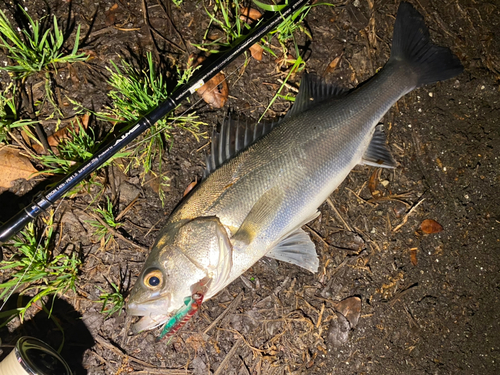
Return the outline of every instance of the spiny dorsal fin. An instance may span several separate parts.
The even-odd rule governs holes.
[[[396,163],[387,147],[385,134],[382,129],[384,127],[380,125],[376,127],[376,128],[372,138],[368,147],[363,156],[362,163],[360,164],[368,165],[385,168],[396,168]]]
[[[331,99],[335,97],[340,97],[345,94],[348,90],[331,84],[325,83],[323,80],[316,76],[305,73],[302,78],[300,85],[299,92],[296,97],[293,106],[290,111],[286,114],[285,118],[287,118],[303,112],[311,108],[328,99]]]
[[[220,133],[215,131],[213,133],[211,143],[211,150],[210,154],[206,156],[206,169],[204,175],[205,178],[224,163],[268,133],[275,127],[278,122],[274,122],[248,123],[248,121],[241,121],[239,117],[235,118],[234,114],[229,113],[222,123]]]

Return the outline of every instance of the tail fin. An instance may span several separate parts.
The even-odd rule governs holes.
[[[397,61],[409,64],[418,77],[417,87],[451,78],[459,74],[463,71],[463,66],[457,57],[447,48],[434,45],[430,40],[429,33],[422,16],[410,3],[402,2],[399,7],[394,28],[393,42],[390,61],[396,63]]]

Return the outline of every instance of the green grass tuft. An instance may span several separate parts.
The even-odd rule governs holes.
[[[6,15],[0,9],[0,47],[6,49],[9,57],[16,64],[11,66],[0,67],[0,69],[11,72],[17,78],[25,78],[30,75],[52,67],[56,69],[58,64],[85,61],[88,57],[84,54],[78,54],[78,50],[80,33],[80,26],[78,26],[76,33],[74,46],[70,53],[64,53],[63,49],[63,45],[65,41],[63,31],[59,29],[57,18],[53,17],[52,27],[44,28],[39,21],[34,21],[28,13],[20,6],[29,24],[30,31],[25,29],[18,33],[9,21]]]
[[[101,311],[101,313],[105,313],[107,317],[112,315],[117,312],[121,314],[125,304],[125,298],[119,287],[115,283],[109,282],[114,291],[110,293],[104,291],[102,288],[98,287],[101,292],[99,297],[99,301],[95,301],[103,304]]]
[[[53,255],[53,232],[54,228],[53,217],[52,211],[48,218],[44,219],[45,229],[38,234],[33,223],[29,223],[19,236],[15,237],[11,246],[17,251],[9,260],[0,261],[0,270],[4,271],[4,275],[8,275],[8,279],[0,284],[0,301],[4,299],[17,290],[21,290],[20,294],[32,296],[29,302],[24,306],[17,309],[22,320],[26,312],[31,306],[39,301],[43,302],[43,298],[50,295],[63,294],[70,290],[75,291],[75,286],[81,261],[75,252],[70,255],[65,254]]]
[[[111,232],[110,228],[115,230],[119,228],[124,224],[115,222],[115,219],[113,205],[109,197],[106,197],[107,201],[107,206],[104,208],[99,207],[93,209],[94,213],[100,217],[102,217],[103,221],[97,220],[93,220],[87,221],[90,225],[96,229],[94,233],[99,238],[104,248],[113,237],[113,233]]]
[[[13,129],[17,127],[22,127],[30,125],[34,123],[34,121],[22,119],[19,118],[15,101],[15,87],[11,82],[2,93],[0,90],[0,143],[6,142],[8,133]]]
[[[134,123],[168,98],[170,94],[164,79],[165,73],[155,65],[152,55],[147,53],[147,68],[140,70],[123,61],[121,62],[122,68],[113,63],[113,70],[109,69],[111,76],[109,82],[113,89],[108,94],[114,105],[106,111],[97,114],[100,119],[126,124]],[[157,121],[142,137],[126,149],[131,151],[131,161],[127,168],[141,166],[143,167],[142,178],[144,182],[148,173],[160,179],[160,185],[168,185],[168,178],[162,173],[162,156],[165,149],[170,146],[172,141],[170,133],[175,126],[184,129],[198,138],[205,135],[198,128],[205,123],[198,120],[198,116],[190,112],[177,116],[170,116]],[[188,80],[195,69],[190,68],[182,72],[178,69],[179,84]],[[163,201],[163,189],[159,188],[159,194]],[[158,162],[158,169],[153,171],[154,162]]]

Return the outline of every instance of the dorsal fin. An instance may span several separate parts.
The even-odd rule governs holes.
[[[325,83],[323,80],[316,76],[305,73],[302,78],[300,85],[299,92],[296,97],[293,106],[290,111],[286,114],[285,118],[290,117],[314,107],[315,106],[324,101],[336,97],[340,97],[346,94],[348,90],[331,84]]]
[[[235,116],[230,112],[224,119],[221,125],[220,132],[213,131],[210,154],[206,156],[206,169],[204,175],[204,179],[228,160],[232,158],[240,152],[268,133],[279,123],[277,122],[248,123],[248,121],[241,121],[239,117]]]

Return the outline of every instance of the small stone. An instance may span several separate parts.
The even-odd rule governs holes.
[[[351,330],[351,325],[345,316],[340,313],[336,313],[333,317],[328,332],[327,338],[330,345],[334,348],[339,348],[347,342],[350,330]]]
[[[120,197],[120,202],[126,205],[130,203],[132,201],[139,196],[139,195],[141,191],[138,187],[128,182],[125,181],[121,183],[119,188],[120,192],[119,199]]]

